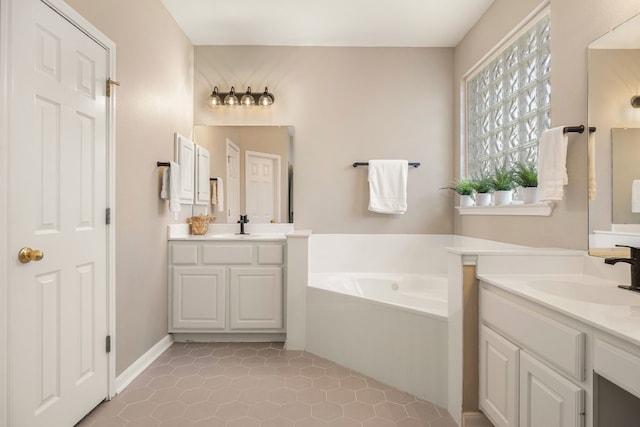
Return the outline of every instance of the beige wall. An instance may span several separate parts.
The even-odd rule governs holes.
[[[453,151],[453,48],[330,48],[308,47],[235,47],[195,46],[194,116],[196,124],[235,125],[291,125],[295,127],[294,206],[296,228],[311,228],[315,233],[449,233],[453,231],[453,193],[438,189],[448,184],[452,177]],[[423,163],[421,167],[409,170],[407,214],[394,216],[369,213],[368,208],[367,168],[352,168],[351,163],[376,158],[396,158]],[[208,109],[205,101],[216,84],[222,92],[234,85],[240,93],[250,84],[254,90],[263,90],[266,84],[275,96],[275,103],[270,110]]]
[[[619,24],[640,11],[640,3],[626,0],[551,0],[551,40],[552,62],[551,80],[552,90],[552,126],[587,124],[587,45],[610,28]],[[583,249],[588,247],[587,161],[587,133],[581,134],[571,134],[569,141],[567,168],[569,176],[569,184],[565,189],[565,199],[558,203],[551,217],[511,217],[455,216],[455,230],[457,234],[534,246],[553,246]],[[541,0],[497,0],[455,49],[456,119],[456,141],[459,141],[460,92],[459,87],[462,76],[513,28],[540,4]],[[459,146],[456,142],[455,157],[459,157]]]
[[[122,84],[116,91],[116,207],[115,214],[117,235],[116,254],[116,370],[118,375],[153,345],[167,334],[167,285],[166,226],[169,221],[166,203],[159,200],[159,172],[155,162],[173,160],[173,133],[178,132],[187,136],[191,135],[193,116],[192,84],[193,78],[193,47],[158,0],[65,0],[117,44],[117,78]]]

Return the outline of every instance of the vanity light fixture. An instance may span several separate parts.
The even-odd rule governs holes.
[[[263,93],[253,93],[250,86],[248,87],[245,94],[239,99],[236,95],[233,85],[228,93],[219,92],[218,87],[216,86],[206,102],[210,108],[217,108],[221,106],[233,107],[239,105],[250,108],[257,105],[264,108],[268,108],[273,104],[275,99],[273,94],[269,93],[266,86]]]
[[[208,99],[208,104],[210,108],[218,108],[221,104],[222,106],[222,100],[219,95],[218,92],[218,87],[216,86]]]
[[[263,93],[258,100],[258,103],[261,107],[266,108],[270,107],[273,103],[274,99],[273,95],[268,92],[268,88],[266,86],[265,89]]]
[[[243,107],[250,107],[255,106],[256,102],[251,92],[251,87],[248,87],[246,93],[242,97],[240,102]]]
[[[232,107],[236,106],[239,104],[239,100],[235,94],[235,88],[232,86],[229,94],[226,95],[224,99],[224,105]]]
[[[636,95],[632,97],[630,101],[631,106],[636,109],[640,108],[640,95]]]

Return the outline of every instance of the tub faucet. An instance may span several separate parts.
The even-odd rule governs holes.
[[[607,264],[613,265],[619,262],[624,262],[630,264],[631,274],[631,282],[630,286],[621,285],[618,287],[625,289],[640,292],[640,248],[626,245],[615,245],[618,247],[625,247],[630,248],[630,258],[605,258],[604,262]]]
[[[250,233],[245,233],[244,229],[244,225],[249,222],[248,215],[246,214],[244,215],[240,215],[240,218],[238,222],[240,225],[240,233],[236,233],[242,235],[248,234]]]

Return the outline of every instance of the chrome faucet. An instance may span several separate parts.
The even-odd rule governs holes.
[[[640,292],[640,248],[626,245],[615,245],[618,247],[625,247],[630,248],[630,258],[605,258],[604,262],[607,264],[613,265],[619,262],[624,262],[630,264],[631,272],[631,282],[630,286],[619,285],[620,288],[626,289],[638,292]]]
[[[246,214],[244,215],[240,215],[240,218],[238,222],[240,225],[240,233],[236,233],[242,235],[248,234],[250,233],[245,233],[244,229],[244,225],[249,222],[248,215]]]

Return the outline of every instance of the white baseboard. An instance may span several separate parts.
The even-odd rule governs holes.
[[[173,338],[171,334],[168,334],[146,352],[132,364],[115,379],[115,389],[117,395],[133,381],[165,351],[170,347],[173,342]]]

